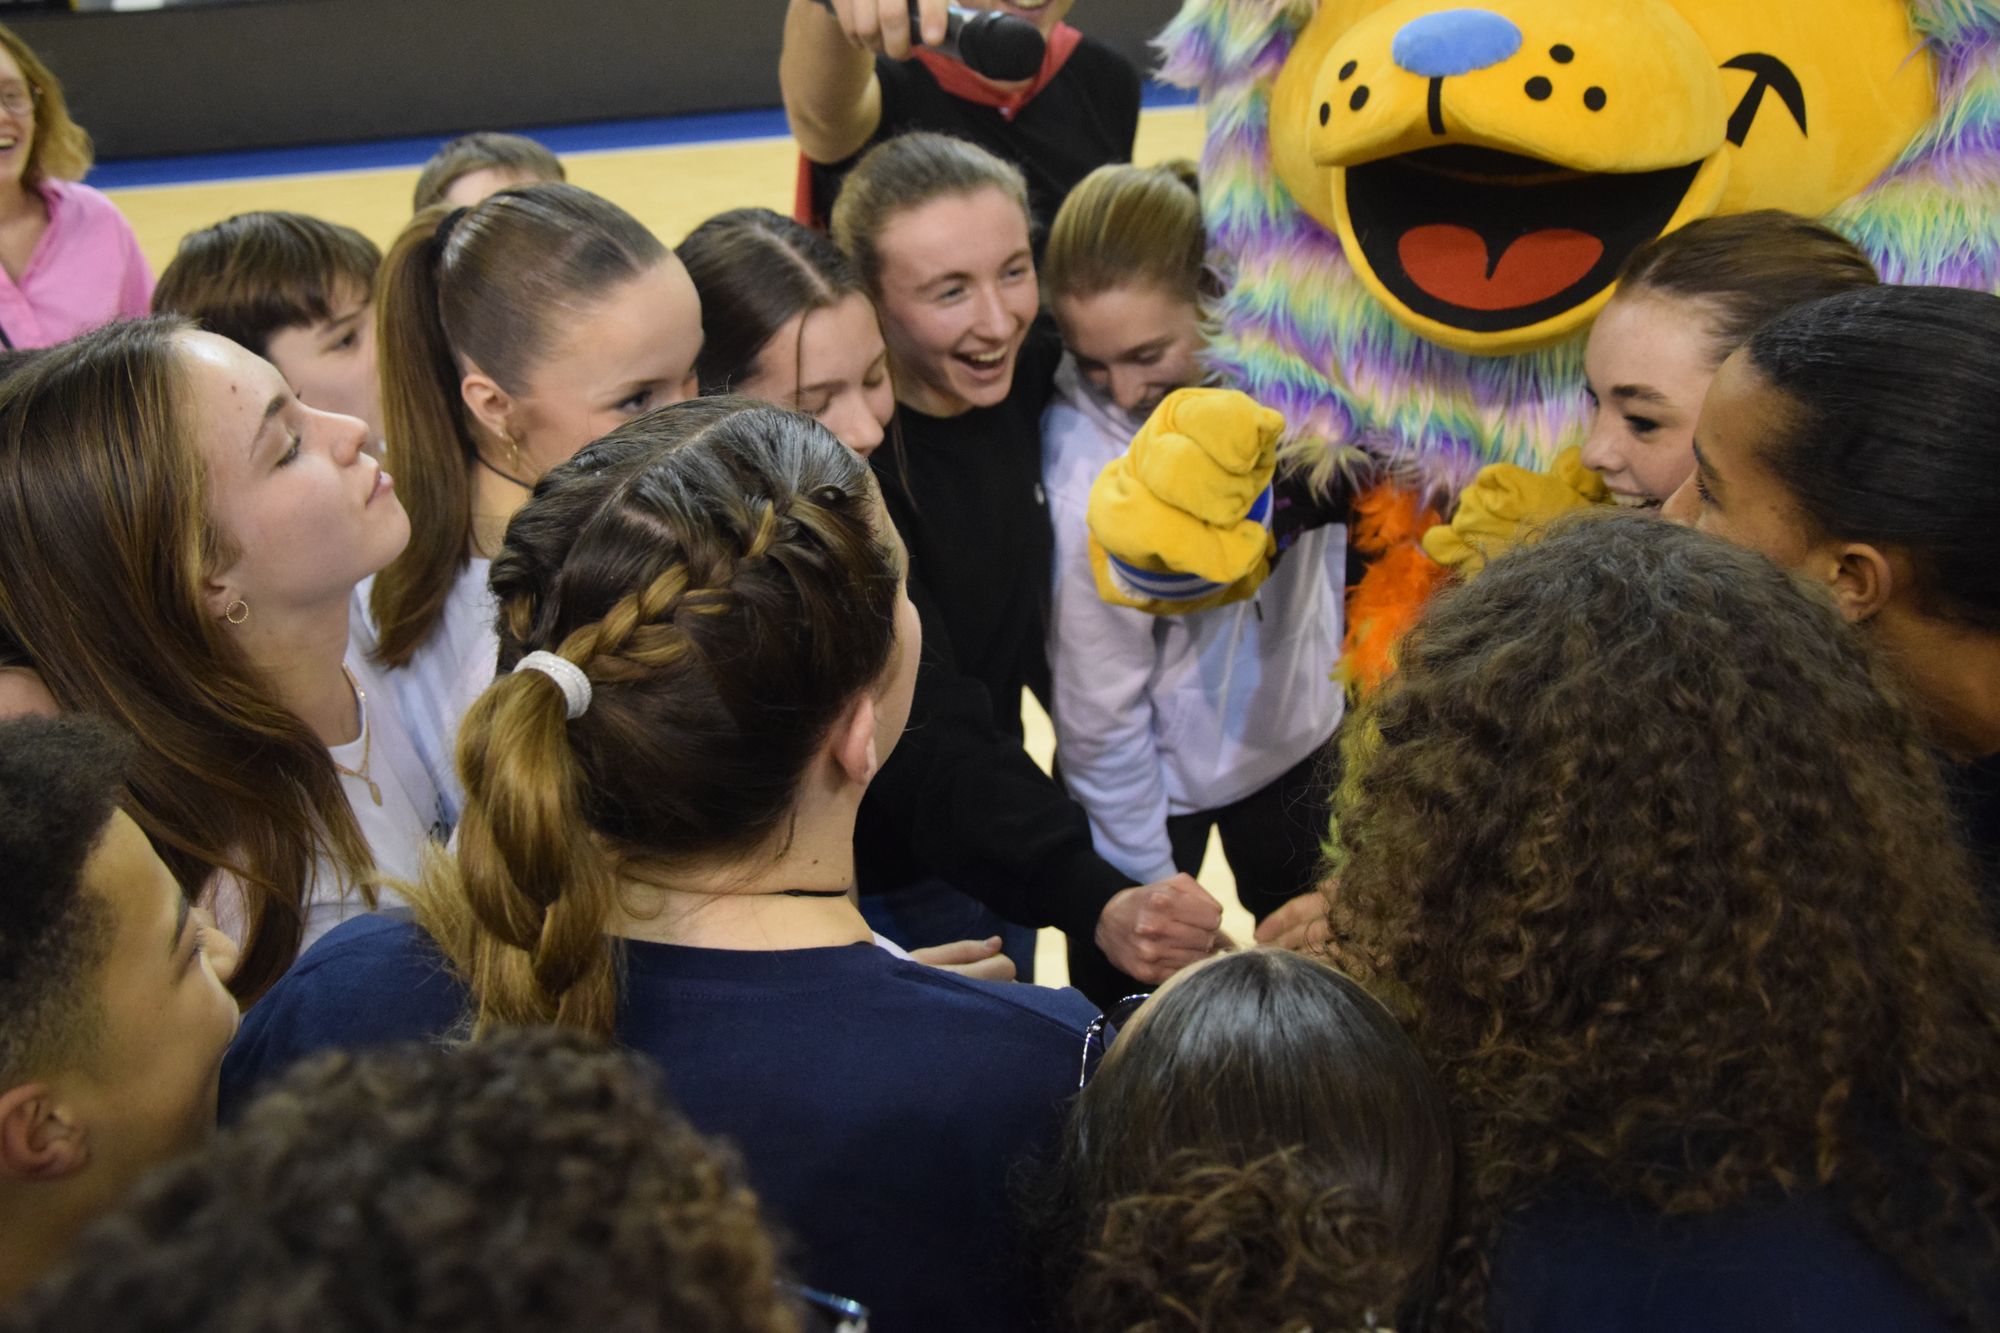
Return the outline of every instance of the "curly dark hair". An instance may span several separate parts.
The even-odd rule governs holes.
[[[153,1175],[123,1210],[88,1231],[65,1266],[0,1323],[8,1333],[119,1329],[127,1333],[466,1333],[475,1330],[623,1333],[797,1333],[798,1319],[777,1290],[773,1246],[733,1155],[697,1134],[664,1099],[656,1066],[576,1033],[535,1029],[448,1048],[416,1044],[324,1056],[295,1067],[206,1152]]]
[[[1301,1333],[1395,1325],[1428,1282],[1442,1240],[1451,1192],[1450,1135],[1439,1090],[1394,1018],[1357,983],[1321,963],[1271,948],[1214,958],[1174,980],[1132,1022],[1071,1109],[1055,1161],[1032,1186],[1026,1204],[1042,1242],[1044,1279],[1066,1327],[1084,1333]]]
[[[1415,1039],[1443,1083],[1458,1134],[1460,1172],[1443,1301],[1447,1327],[1481,1328],[1498,1219],[1558,1177],[1672,1212],[1713,1211],[1762,1191],[1827,1187],[1868,1240],[1963,1314],[1977,1307],[1948,1254],[2000,1255],[1990,1212],[2000,1192],[2000,948],[1987,932],[1936,767],[1913,715],[1836,610],[1762,558],[1644,516],[1611,516],[1564,526],[1439,599],[1402,647],[1398,676],[1353,724],[1338,823],[1340,879],[1331,921],[1343,964],[1407,1008]]]

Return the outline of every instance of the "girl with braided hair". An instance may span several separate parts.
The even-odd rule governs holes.
[[[550,472],[510,525],[491,578],[500,613],[500,675],[469,709],[456,750],[466,800],[454,854],[434,861],[417,891],[418,923],[382,919],[333,933],[250,1017],[225,1070],[225,1103],[309,1050],[541,1023],[606,1033],[659,1059],[696,1127],[737,1141],[759,1194],[800,1244],[804,1280],[870,1305],[881,1329],[1018,1329],[1031,1317],[1012,1263],[1004,1181],[1013,1163],[1051,1138],[1093,1010],[1075,993],[956,977],[879,950],[852,899],[856,810],[904,728],[922,635],[905,591],[906,557],[866,464],[810,419],[739,399],[709,398],[649,413]]]

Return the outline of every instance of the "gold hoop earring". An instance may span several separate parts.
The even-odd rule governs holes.
[[[250,608],[245,600],[238,598],[229,603],[225,608],[224,617],[225,621],[232,625],[241,625],[248,620],[250,613]]]

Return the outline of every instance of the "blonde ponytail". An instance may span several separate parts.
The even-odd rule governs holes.
[[[466,955],[472,988],[480,1003],[476,1030],[548,1022],[607,1036],[613,1028],[617,997],[615,960],[605,929],[614,903],[615,873],[611,858],[596,842],[583,814],[584,780],[569,740],[565,701],[555,682],[538,672],[503,675],[478,698],[461,728],[457,760],[467,799],[458,833],[458,889],[478,930]]]

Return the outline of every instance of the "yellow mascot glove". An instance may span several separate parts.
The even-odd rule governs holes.
[[[1092,562],[1100,594],[1109,602],[1163,614],[1180,614],[1248,597],[1266,576],[1276,547],[1268,526],[1268,492],[1275,469],[1276,444],[1284,425],[1282,416],[1236,391],[1212,389],[1175,390],[1151,415],[1125,454],[1107,466],[1093,485],[1088,506]]]
[[[1430,528],[1422,539],[1423,550],[1434,560],[1467,578],[1479,572],[1487,561],[1511,549],[1551,519],[1576,509],[1606,503],[1610,496],[1600,477],[1582,464],[1578,447],[1563,450],[1550,473],[1537,473],[1507,463],[1484,467],[1461,496],[1451,522]]]
[[[1233,390],[1195,388],[1174,391],[1161,402],[1132,441],[1126,454],[1138,483],[1163,502],[1210,525],[1225,527],[1239,523],[1271,482],[1275,469],[1276,445],[1285,425],[1282,415]]]

